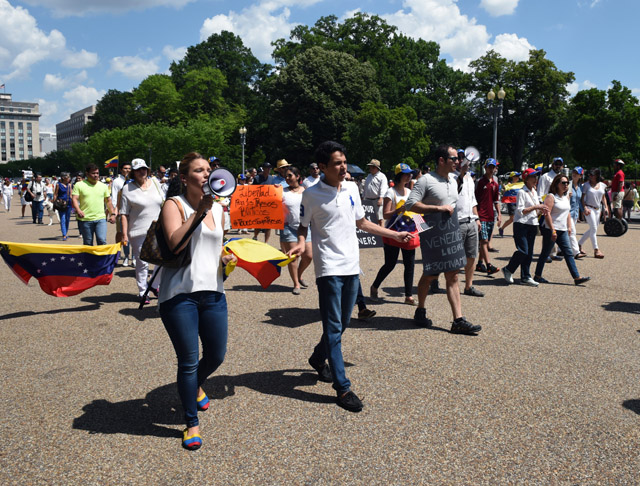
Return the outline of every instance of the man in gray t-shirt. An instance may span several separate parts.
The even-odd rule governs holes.
[[[425,221],[431,223],[432,228],[421,233],[421,249],[423,261],[423,274],[418,284],[418,307],[415,312],[414,319],[415,324],[422,327],[432,327],[432,320],[426,317],[426,299],[431,282],[437,278],[440,272],[444,273],[446,282],[447,294],[454,318],[451,329],[451,333],[474,334],[481,330],[481,326],[471,324],[462,316],[458,278],[458,272],[466,263],[464,247],[455,208],[458,197],[458,186],[453,174],[458,159],[456,149],[449,145],[441,145],[435,150],[436,170],[425,175],[417,181],[406,202],[407,210],[423,214]]]

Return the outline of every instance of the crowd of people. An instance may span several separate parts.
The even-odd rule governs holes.
[[[474,174],[463,150],[444,144],[435,150],[433,171],[427,166],[415,171],[405,163],[396,164],[389,182],[376,158],[367,163],[369,174],[356,183],[348,170],[345,147],[333,141],[320,144],[306,177],[284,159],[277,161],[274,175],[270,163],[238,175],[237,184],[271,184],[281,186],[285,223],[279,234],[281,251],[297,258],[288,266],[295,296],[311,286],[302,276],[313,261],[323,332],[308,361],[321,381],[333,383],[338,406],[357,413],[364,406],[347,379],[340,338],[349,325],[353,308],[358,305],[358,318],[371,318],[376,312],[367,309],[360,279],[358,230],[383,237],[384,260],[369,288],[371,301],[383,301],[380,287],[402,257],[404,272],[404,303],[415,307],[413,321],[420,328],[434,325],[427,315],[426,298],[435,291],[440,274],[444,275],[447,298],[452,312],[451,333],[476,335],[483,327],[468,321],[463,314],[461,296],[485,297],[473,284],[475,273],[495,274],[501,270],[491,263],[491,242],[496,222],[500,238],[512,224],[515,251],[502,271],[507,286],[520,267],[520,284],[535,287],[549,282],[542,276],[546,264],[556,259],[564,259],[574,283],[581,286],[591,278],[579,274],[576,261],[586,256],[583,246],[589,239],[596,259],[604,258],[595,236],[602,217],[628,215],[638,201],[635,186],[624,181],[624,161],[616,160],[610,195],[598,169],[590,169],[583,184],[583,168],[565,169],[562,157],[555,158],[548,173],[533,169],[510,173],[503,188],[497,175],[499,163],[491,157],[482,164],[482,174]],[[211,172],[220,166],[220,159],[190,153],[174,168],[159,167],[154,174],[143,158],[121,163],[117,177],[100,180],[99,167],[90,163],[83,174],[61,173],[58,180],[38,176],[19,185],[23,215],[30,204],[33,224],[43,224],[44,203],[50,202],[59,218],[63,242],[68,239],[70,218],[74,212],[84,245],[107,244],[107,223],[116,224],[116,241],[122,243],[123,265],[134,265],[138,295],[146,300],[149,277],[149,265],[140,258],[141,247],[152,221],[158,220],[169,246],[176,252],[186,247],[192,259],[183,267],[162,269],[151,290],[158,298],[160,315],[178,358],[178,390],[184,408],[186,425],[181,445],[193,451],[202,445],[197,412],[209,408],[209,400],[201,385],[224,361],[227,341],[227,306],[224,294],[223,267],[236,257],[223,251],[224,234],[230,230],[227,202],[203,190]],[[416,251],[419,245],[422,255],[422,270],[417,285],[417,298],[413,297]],[[14,188],[8,178],[3,185],[4,209],[9,211]],[[530,274],[537,235],[542,235],[535,272]],[[576,223],[584,217],[589,228],[578,241]],[[505,203],[509,218],[503,225],[501,202]],[[466,282],[460,292],[459,275],[462,270]],[[193,229],[191,237],[179,248],[182,238]],[[369,219],[365,217],[365,206],[373,208]],[[265,230],[265,242],[270,239],[270,230]],[[254,240],[263,229],[255,228]],[[432,251],[445,245],[447,251]]]

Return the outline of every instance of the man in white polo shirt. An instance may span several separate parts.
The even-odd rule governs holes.
[[[351,389],[351,382],[346,378],[341,347],[341,335],[349,324],[352,310],[355,304],[359,283],[359,250],[356,228],[370,233],[393,238],[400,242],[407,241],[413,236],[406,232],[396,232],[379,226],[367,220],[360,199],[358,188],[355,183],[345,181],[347,166],[344,146],[328,140],[319,145],[315,153],[315,159],[324,174],[324,179],[303,192],[297,244],[289,251],[289,255],[300,255],[304,250],[307,229],[311,224],[313,235],[312,240],[316,281],[319,294],[319,304],[323,327],[322,337],[309,359],[309,363],[318,372],[320,381],[332,382],[337,394],[337,404],[351,412],[359,412],[364,405]]]

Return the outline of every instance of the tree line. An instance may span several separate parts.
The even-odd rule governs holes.
[[[570,96],[569,89],[575,74],[558,69],[543,50],[531,50],[527,61],[509,61],[492,50],[470,64],[468,73],[447,66],[437,43],[410,38],[378,16],[359,13],[341,23],[336,16],[321,17],[313,26],[297,25],[288,36],[273,43],[274,65],[261,63],[234,33],[223,31],[188,49],[183,59],[170,65],[170,74],[151,74],[129,93],[110,89],[98,103],[93,119],[86,128],[87,142],[27,163],[35,169],[47,173],[68,169],[81,170],[88,161],[99,163],[119,154],[123,161],[136,157],[151,158],[152,165],[168,165],[193,149],[220,158],[224,165],[237,172],[241,166],[240,126],[247,126],[246,167],[283,158],[303,168],[312,160],[314,148],[323,140],[334,139],[346,145],[349,162],[363,167],[372,157],[381,160],[385,171],[401,161],[415,167],[428,161],[433,148],[444,142],[461,147],[474,144],[485,157],[492,152],[493,120],[486,94],[503,88],[506,94],[499,124],[497,153],[502,172],[549,161],[559,155],[570,165],[609,167],[616,157],[633,162],[640,152],[640,105],[630,90],[614,79],[607,90],[591,88]],[[24,168],[24,160],[7,164],[1,170]]]

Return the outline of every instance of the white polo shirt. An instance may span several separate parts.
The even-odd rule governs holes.
[[[340,191],[322,180],[303,192],[300,213],[300,224],[305,227],[312,227],[312,243],[316,278],[328,276],[341,276],[356,275],[360,273],[359,260],[359,247],[356,232],[356,221],[366,217],[362,206],[357,185],[348,181],[342,182]]]

